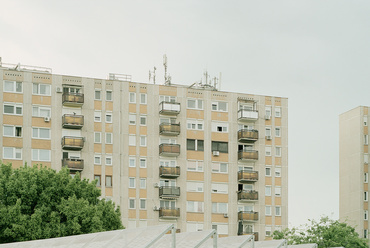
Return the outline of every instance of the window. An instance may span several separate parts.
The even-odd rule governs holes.
[[[202,110],[203,108],[203,100],[199,99],[188,99],[187,102],[187,108],[190,109],[198,109]]]
[[[112,144],[113,142],[113,134],[111,133],[106,133],[105,136],[105,143],[108,144]]]
[[[187,182],[187,191],[190,192],[203,192],[204,188],[204,183],[202,182]]]
[[[368,220],[368,210],[364,210],[364,220]]]
[[[281,216],[281,207],[280,206],[276,206],[275,209],[275,216]]]
[[[366,229],[364,229],[364,238],[367,239],[368,237],[368,230]]]
[[[129,199],[129,209],[135,209],[135,199]]]
[[[266,146],[265,149],[265,155],[267,156],[271,156],[271,146]]]
[[[136,146],[136,135],[129,135],[129,146]]]
[[[281,157],[282,149],[281,147],[275,147],[275,156],[280,157]]]
[[[266,106],[265,109],[265,113],[266,117],[271,117],[271,106]]]
[[[2,91],[7,92],[18,93],[22,93],[22,82],[10,81],[4,81],[4,90]]]
[[[10,126],[4,125],[3,128],[3,136],[12,137],[22,137],[22,127],[18,126]]]
[[[147,136],[140,136],[140,146],[145,146],[143,147],[147,146]]]
[[[196,130],[203,130],[204,128],[204,121],[202,120],[187,120],[187,129]]]
[[[228,123],[222,122],[212,122],[212,132],[216,132],[227,133],[228,131]]]
[[[94,155],[94,164],[99,165],[101,165],[101,155]]]
[[[368,201],[368,192],[364,192],[364,201]]]
[[[146,199],[140,199],[140,209],[146,209]]]
[[[187,222],[186,228],[187,232],[190,232],[203,231],[204,225],[203,223],[191,223]]]
[[[265,236],[271,236],[272,234],[272,230],[271,226],[266,226],[265,229]]]
[[[4,103],[3,107],[4,105],[3,113],[6,114],[18,115],[22,115],[23,110],[22,112],[23,107],[22,104],[10,103]]]
[[[159,186],[163,186],[168,187],[168,186],[175,187],[176,185],[176,180],[166,179],[160,179]]]
[[[228,204],[226,203],[212,203],[212,213],[220,213],[224,214],[228,212]]]
[[[50,162],[51,160],[51,150],[37,149],[32,149],[32,160],[35,161],[45,161]]]
[[[140,178],[140,189],[146,189],[146,178]]]
[[[275,136],[277,137],[281,137],[281,128],[280,127],[276,127],[275,130]]]
[[[146,126],[147,124],[147,117],[145,116],[140,116],[140,125]]]
[[[146,168],[147,167],[147,163],[146,158],[140,158],[140,168]]]
[[[112,96],[112,91],[106,91],[106,101],[112,101],[113,95]]]
[[[368,157],[369,158],[368,154],[364,154],[364,163],[368,164],[368,159],[369,161]]]
[[[162,101],[169,102],[176,102],[176,97],[174,96],[160,96],[160,102],[164,102]]]
[[[101,143],[101,132],[94,132],[94,143]]]
[[[275,177],[281,177],[281,167],[275,167]]]
[[[228,153],[228,142],[222,142],[216,141],[212,141],[212,152],[214,151],[218,151],[222,153]]]
[[[226,163],[212,163],[212,173],[228,173],[228,164]]]
[[[160,118],[160,124],[162,123],[166,123],[169,124],[167,123],[175,124],[176,122],[176,118],[162,118],[164,117]]]
[[[270,127],[266,127],[265,132],[265,136],[270,136],[271,138],[271,128]]]
[[[367,126],[368,124],[368,117],[366,116],[363,117],[364,126]]]
[[[101,90],[95,90],[95,100],[101,100]]]
[[[212,183],[211,186],[211,192],[213,193],[228,194],[228,184],[226,183]]]
[[[99,187],[101,186],[101,176],[99,175],[94,175],[94,180],[96,180],[96,186]]]
[[[22,158],[22,150],[21,148],[9,147],[3,147],[3,159],[14,159],[21,160]]]
[[[265,196],[271,196],[271,186],[265,186]]]
[[[140,104],[147,104],[147,94],[141,93],[140,96]]]
[[[204,141],[202,140],[187,139],[187,150],[200,151],[204,151]]]
[[[94,114],[94,121],[97,122],[101,122],[101,111],[95,111]]]
[[[368,145],[368,135],[364,135],[364,144],[367,145]]]
[[[187,170],[189,171],[193,171],[202,172],[203,170],[203,161],[189,160],[187,162]]]
[[[136,158],[134,157],[130,157],[129,160],[129,167],[136,167]]]
[[[132,92],[130,92],[129,95],[129,103],[136,103],[136,93]]]
[[[108,123],[112,123],[112,113],[106,113],[106,115],[105,122]]]
[[[271,176],[271,167],[266,167],[265,170],[265,175],[267,176]]]
[[[175,144],[177,143],[176,139],[166,138],[160,138],[160,144]]]
[[[165,200],[160,200],[160,207],[163,208],[169,208],[174,209],[176,207],[176,203],[175,201]]]
[[[367,183],[368,183],[368,173],[364,173],[364,182]]]
[[[51,94],[51,85],[47,84],[45,84],[33,83],[33,94],[36,95],[41,95],[50,96]]]
[[[281,196],[281,187],[279,186],[275,186],[275,196]]]
[[[265,209],[265,215],[270,216],[271,216],[272,212],[271,214],[271,206],[266,206]]]
[[[106,155],[105,160],[105,165],[112,165],[112,156],[108,155]]]
[[[49,107],[33,106],[32,109],[32,116],[35,117],[50,117],[51,115],[51,108]]]
[[[106,176],[106,181],[104,182],[106,182],[105,186],[108,187],[112,187],[112,176]]]
[[[275,107],[275,117],[281,117],[281,107]]]
[[[227,107],[228,103],[226,102],[212,102],[212,111],[220,111],[224,112],[228,111],[228,105]]]
[[[136,114],[129,114],[129,125],[136,125]]]
[[[176,167],[176,160],[160,160],[159,164],[160,166],[171,167]]]
[[[129,188],[135,188],[136,187],[136,183],[135,178],[131,177],[129,179]]]
[[[187,201],[187,212],[204,212],[204,208],[203,210],[204,203],[203,202],[191,201]]]

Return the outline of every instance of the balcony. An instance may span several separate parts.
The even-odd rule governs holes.
[[[84,143],[84,138],[82,137],[64,136],[61,143],[62,145],[62,149],[69,150],[79,150],[83,149]]]
[[[180,103],[175,102],[171,102],[163,101],[159,104],[159,113],[165,115],[178,115],[180,112]]]
[[[180,155],[180,145],[178,144],[160,144],[159,147],[159,155],[162,156],[172,157],[176,157]]]
[[[173,123],[161,123],[159,127],[159,132],[161,135],[176,136],[180,134],[180,123],[177,124]]]
[[[254,130],[242,129],[238,131],[238,141],[244,143],[252,143],[257,141],[258,139],[258,130]]]
[[[160,166],[159,169],[159,176],[165,178],[176,178],[180,176],[180,168],[179,166],[173,167],[164,166]]]
[[[238,153],[238,160],[243,161],[253,161],[258,160],[258,151],[252,150],[239,150]]]
[[[258,232],[245,233],[243,232],[238,232],[238,235],[254,235],[254,240],[257,241],[258,241]]]
[[[83,159],[79,159],[63,158],[62,161],[62,166],[68,167],[70,170],[77,171],[82,171],[84,168],[84,161]]]
[[[161,207],[160,209],[159,207],[159,218],[174,219],[176,219],[180,217],[180,209],[178,208],[165,208]]]
[[[62,118],[62,127],[65,128],[80,129],[83,127],[84,123],[84,116],[80,115],[65,114]]]
[[[256,110],[252,110],[240,109],[238,112],[238,120],[241,121],[250,121],[254,122],[258,120],[258,111]]]
[[[238,181],[241,183],[255,182],[258,181],[258,171],[240,170],[242,171],[238,171]]]
[[[245,202],[249,202],[258,201],[258,192],[254,190],[243,190],[238,192],[238,201]]]
[[[180,197],[180,187],[170,186],[161,186],[159,189],[159,197],[162,199],[175,199]]]
[[[243,221],[251,222],[255,222],[258,221],[259,217],[259,216],[258,212],[248,211],[239,211],[238,214],[238,220]]]
[[[62,96],[62,104],[65,106],[77,107],[81,107],[83,105],[84,101],[84,94],[82,93],[78,93],[65,92]]]

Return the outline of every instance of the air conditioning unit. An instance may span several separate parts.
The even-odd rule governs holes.
[[[50,122],[50,119],[52,118],[48,117],[44,117],[44,121],[46,122]]]
[[[270,136],[271,135],[267,136],[266,137],[267,140],[271,140],[273,138]]]
[[[213,151],[213,156],[219,156],[219,151]]]
[[[224,215],[224,218],[228,218],[228,214],[226,212]]]
[[[265,120],[270,120],[271,119],[271,115],[265,115]]]
[[[153,184],[154,188],[159,188],[159,184],[157,183],[155,183]]]
[[[61,87],[56,87],[56,92],[58,93],[62,93],[63,92]]]
[[[153,211],[159,211],[159,208],[156,206],[154,206],[153,209]]]

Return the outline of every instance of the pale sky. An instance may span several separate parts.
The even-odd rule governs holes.
[[[318,219],[322,215],[339,218],[339,172],[338,115],[360,105],[370,106],[370,1],[366,0],[241,0],[224,1],[218,0],[165,0],[109,1],[86,0],[82,1],[0,0],[0,55],[4,63],[18,63],[53,68],[53,73],[100,78],[106,78],[109,72],[130,74],[135,82],[148,82],[148,71],[157,66],[157,82],[163,82],[162,56],[168,54],[168,71],[172,77],[172,82],[189,85],[201,79],[206,68],[213,77],[222,74],[221,90],[256,94],[289,97],[289,226],[297,226],[312,218]]]

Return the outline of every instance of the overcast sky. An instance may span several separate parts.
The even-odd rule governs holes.
[[[289,223],[295,227],[304,223],[310,218],[318,218],[323,215],[339,218],[339,192],[338,115],[360,105],[370,105],[370,0],[285,0],[258,1],[174,0],[100,1],[94,0],[32,1],[0,0],[0,52],[3,62],[51,67],[54,73],[89,77],[106,78],[109,72],[130,74],[135,82],[148,82],[148,71],[157,66],[157,82],[163,82],[162,56],[167,53],[169,70],[173,83],[190,84],[200,80],[205,69],[214,77],[222,73],[222,90],[247,93],[289,97]]]

